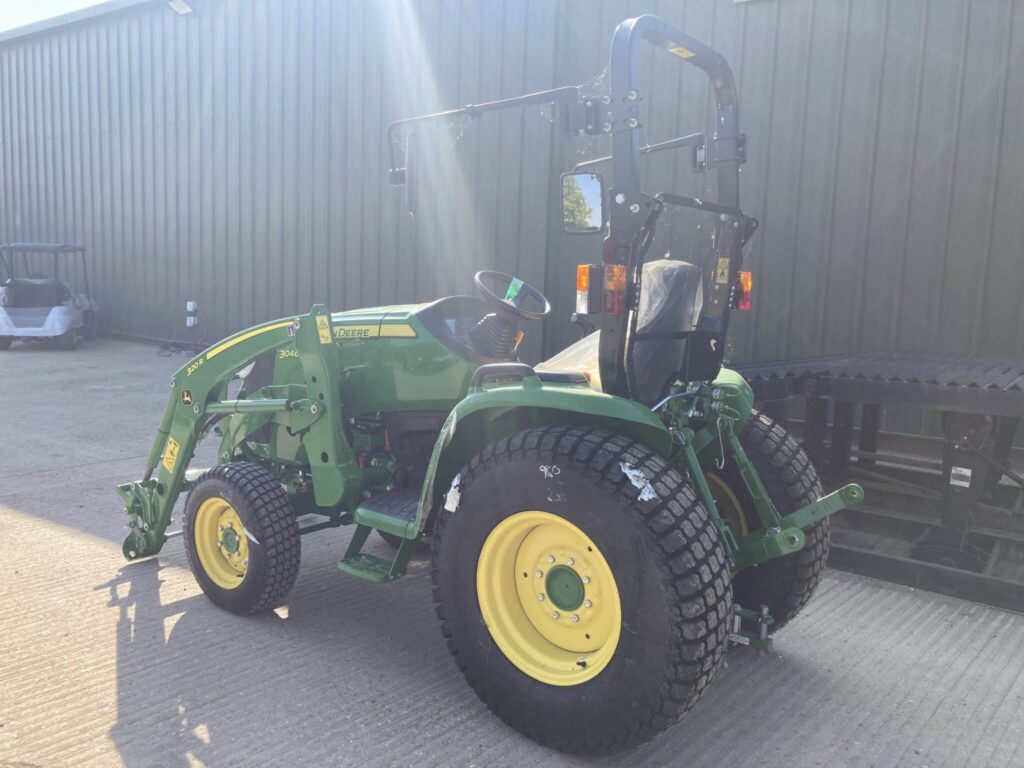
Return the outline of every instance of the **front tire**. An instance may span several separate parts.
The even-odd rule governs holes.
[[[734,601],[746,608],[756,609],[767,604],[774,620],[771,631],[777,631],[794,618],[810,599],[820,582],[828,556],[830,540],[829,523],[827,517],[804,529],[806,544],[800,551],[744,569],[733,576]],[[779,514],[784,516],[814,502],[824,494],[816,469],[801,446],[779,425],[766,416],[754,410],[739,436],[741,445],[760,477]],[[726,466],[721,476],[731,491],[730,497],[738,501],[743,525],[752,531],[763,528],[737,469],[731,463]],[[716,498],[723,513],[735,523],[737,516],[725,498]],[[712,478],[713,491],[717,485]]]
[[[449,648],[471,687],[497,715],[526,736],[556,749],[585,754],[616,752],[646,741],[673,723],[696,702],[722,666],[732,604],[727,561],[713,524],[684,479],[646,446],[600,429],[559,426],[520,432],[487,448],[464,467],[456,480],[459,499],[454,511],[440,510],[434,529],[432,567],[435,604]]]
[[[186,549],[192,571],[207,597],[220,607],[237,614],[253,614],[272,608],[286,597],[294,583],[300,563],[300,534],[287,495],[279,482],[263,467],[249,463],[233,463],[215,467],[204,474],[193,487],[187,499],[183,526]]]

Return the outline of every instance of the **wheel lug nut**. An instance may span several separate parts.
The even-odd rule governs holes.
[[[544,601],[545,597],[543,593],[538,593],[537,597],[538,601]]]
[[[590,583],[590,577],[588,576],[583,576],[581,580],[583,584],[586,584]]]
[[[555,611],[556,612],[552,612],[551,617],[552,615],[552,619],[557,620],[561,617],[560,616],[559,612]]]
[[[593,607],[592,606],[592,601],[588,599],[583,601],[583,606],[587,608]]]
[[[571,621],[575,623],[579,621],[579,616],[575,614],[573,614],[570,618]]]
[[[555,562],[555,557],[553,556],[549,556],[547,557],[547,561],[549,564]]]
[[[543,571],[539,570],[538,569],[535,573],[536,578],[542,578],[543,576]]]
[[[572,566],[574,565],[574,558],[571,557],[567,559],[567,565]]]

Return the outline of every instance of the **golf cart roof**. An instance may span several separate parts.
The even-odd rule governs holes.
[[[0,245],[0,252],[46,253],[55,254],[66,254],[84,252],[84,247],[78,245],[46,243],[12,243]]]

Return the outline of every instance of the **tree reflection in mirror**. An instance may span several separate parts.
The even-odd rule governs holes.
[[[603,227],[603,183],[601,175],[589,173],[567,173],[562,175],[562,201],[563,229],[569,233],[591,233],[600,231]]]

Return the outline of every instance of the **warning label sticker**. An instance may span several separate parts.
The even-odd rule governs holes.
[[[729,269],[730,263],[728,258],[719,258],[715,272],[715,280],[716,284],[727,284],[729,280]]]
[[[164,453],[162,463],[165,468],[168,472],[173,472],[176,462],[180,447],[178,442],[174,438],[169,436],[167,442]]]
[[[317,317],[317,327],[320,343],[324,344],[328,344],[332,343],[332,336],[329,317],[321,315]]]
[[[972,469],[964,467],[954,466],[951,468],[950,481],[950,485],[966,488],[970,487],[972,475]]]
[[[669,52],[681,58],[686,59],[696,55],[694,52],[681,46],[673,46],[668,48]]]

